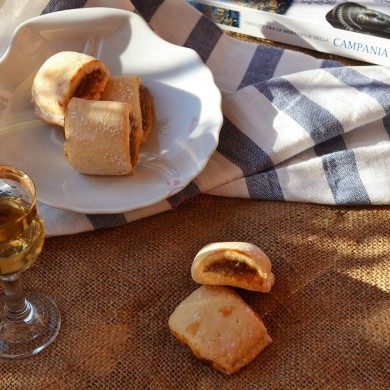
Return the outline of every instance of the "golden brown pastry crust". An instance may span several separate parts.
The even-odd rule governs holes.
[[[210,244],[201,249],[195,257],[191,269],[191,274],[194,281],[201,284],[226,285],[237,287],[253,291],[265,292],[269,292],[275,281],[274,275],[271,271],[271,263],[267,255],[259,248],[254,244],[243,242],[221,242]]]
[[[32,100],[35,106],[35,113],[38,117],[46,122],[62,126],[64,126],[64,119],[66,107],[73,96],[93,100],[98,100],[105,87],[107,81],[110,75],[109,70],[103,62],[87,54],[70,51],[62,51],[48,58],[38,71],[34,78],[32,88]]]
[[[72,98],[68,105],[65,120],[65,140],[64,147],[66,156],[71,166],[81,173],[92,175],[128,175],[134,172],[133,166],[131,162],[130,141],[131,123],[130,125],[131,108],[129,104],[120,102],[94,101],[77,98]]]
[[[257,315],[241,298],[232,288],[221,286],[208,286],[204,285],[196,290],[175,308],[169,319],[168,324],[173,335],[182,343],[189,346],[195,356],[209,363],[216,369],[228,374],[233,374],[250,362],[272,341],[262,321]]]
[[[140,148],[142,141],[142,117],[140,101],[140,84],[141,80],[138,75],[126,75],[122,76],[113,76],[109,78],[100,100],[111,101],[125,102],[131,105],[134,116],[134,124],[131,135],[132,157],[132,163],[134,167],[138,161]]]

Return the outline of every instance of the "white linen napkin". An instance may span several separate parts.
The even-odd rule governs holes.
[[[0,27],[0,56],[5,51],[4,44],[10,40],[15,26],[33,16],[65,9],[101,6],[119,8],[139,13],[162,38],[174,44],[194,49],[213,73],[217,86],[222,92],[224,121],[217,150],[203,171],[182,191],[154,205],[122,214],[102,215],[88,215],[56,209],[40,203],[40,209],[46,224],[47,236],[70,234],[119,225],[175,208],[188,201],[211,195],[269,200],[307,202],[332,205],[386,205],[390,203],[390,68],[381,66],[369,66],[349,67],[333,61],[317,59],[299,52],[240,41],[226,35],[207,18],[183,1],[173,0],[128,1],[116,0],[105,1],[93,0],[39,0],[29,4],[6,0],[0,11],[0,17],[3,23]],[[2,95],[0,85],[0,114],[9,97]]]

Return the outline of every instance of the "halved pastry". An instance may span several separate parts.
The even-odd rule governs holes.
[[[216,369],[228,374],[233,374],[250,362],[267,346],[272,342],[262,320],[243,300],[234,290],[223,286],[202,286],[196,290],[177,306],[169,318],[168,325],[173,335],[182,343],[189,346],[195,356],[209,363]]]
[[[66,157],[72,167],[81,173],[92,175],[126,175],[134,173],[135,162],[131,153],[131,140],[130,136],[134,120],[130,105],[126,103],[109,101],[94,101],[77,98],[72,98],[68,105],[65,120],[65,140],[64,147]]]
[[[140,101],[140,77],[136,75],[134,76],[113,76],[109,78],[100,100],[124,102],[129,103],[132,107],[134,114],[135,123],[132,136],[132,144],[134,147],[134,158],[138,161],[138,155],[142,140],[142,117]]]
[[[112,76],[108,81],[105,89],[100,100],[111,100],[130,103],[132,105],[137,122],[137,126],[135,130],[135,137],[139,142],[140,144],[144,144],[150,136],[154,118],[154,106],[152,97],[149,91],[142,83],[141,77],[138,75],[123,75],[119,76]]]
[[[103,62],[89,55],[82,53],[70,51],[62,51],[48,58],[40,68],[34,78],[32,86],[32,100],[35,106],[35,113],[38,117],[46,122],[62,126],[64,126],[64,121],[65,111],[69,102],[72,97],[76,97],[94,100],[98,100],[105,87],[107,81],[110,75],[109,70]]]
[[[202,248],[195,257],[191,269],[191,274],[194,281],[201,284],[226,285],[237,287],[253,291],[265,292],[269,292],[275,281],[274,275],[271,271],[271,262],[267,255],[259,248],[254,244],[243,242],[221,242],[210,244]]]

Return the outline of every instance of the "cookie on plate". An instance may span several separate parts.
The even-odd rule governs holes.
[[[63,51],[55,54],[46,60],[35,75],[32,86],[32,100],[35,106],[35,114],[44,121],[53,124],[64,126],[64,119],[67,106],[72,97],[94,100],[98,100],[105,87],[110,74],[109,70],[103,62],[92,56],[82,53],[70,51]]]
[[[67,108],[65,120],[65,138],[64,147],[66,157],[72,167],[81,173],[91,175],[126,175],[133,174],[136,162],[133,158],[131,148],[131,133],[133,124],[131,106],[126,103],[110,101],[95,101],[77,98],[72,98]]]

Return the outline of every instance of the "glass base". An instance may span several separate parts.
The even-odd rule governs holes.
[[[2,311],[0,319],[0,358],[7,358],[11,359],[28,357],[37,354],[52,343],[56,337],[59,331],[61,322],[61,316],[56,303],[52,298],[37,291],[26,291],[24,295],[27,303],[31,309],[28,317],[23,320],[15,321],[11,321],[4,317],[2,308],[3,304],[0,305]]]

